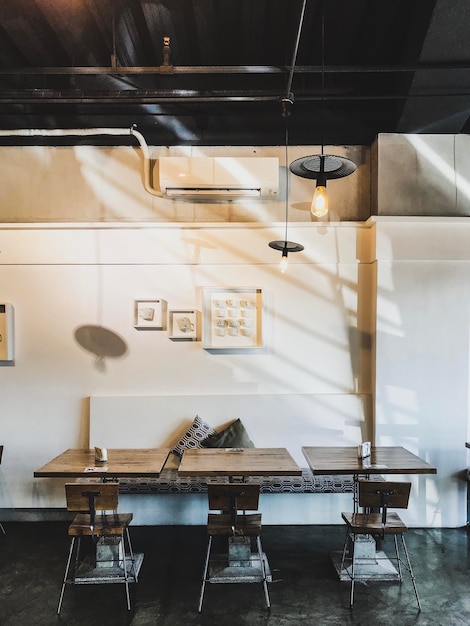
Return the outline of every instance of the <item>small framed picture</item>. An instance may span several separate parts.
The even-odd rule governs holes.
[[[203,334],[204,348],[214,350],[239,349],[243,350],[258,349],[263,346],[262,329],[262,290],[258,288],[204,288],[203,300],[204,306],[204,315]]]
[[[197,341],[198,337],[199,317],[199,312],[191,309],[189,310],[169,310],[169,322],[168,324],[169,338],[173,340],[188,341]]]
[[[139,330],[146,329],[162,330],[165,328],[166,312],[166,301],[161,299],[155,300],[140,300],[134,301],[134,327]]]

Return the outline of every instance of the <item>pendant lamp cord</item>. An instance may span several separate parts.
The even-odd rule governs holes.
[[[321,128],[320,132],[321,142],[321,154],[323,157],[324,151],[324,100],[325,78],[325,52],[324,47],[325,33],[324,0],[322,0],[321,7],[321,113],[320,118]]]
[[[285,212],[285,242],[287,242],[288,215],[289,190],[289,179],[288,156],[288,125],[286,119],[285,132],[285,160],[286,182],[286,187],[285,191],[286,195]]]
[[[303,3],[300,16],[299,21],[296,39],[295,45],[293,53],[291,65],[290,72],[288,79],[287,87],[286,92],[286,97],[290,97],[296,61],[300,39],[303,22],[305,13],[306,5],[306,0],[304,0]]]
[[[111,65],[114,69],[117,65],[116,50],[115,27],[115,18],[114,5],[112,5],[112,46]]]

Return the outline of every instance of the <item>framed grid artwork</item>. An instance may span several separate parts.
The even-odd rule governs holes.
[[[262,326],[263,309],[262,302],[262,290],[258,288],[210,288],[204,288],[203,295],[204,318],[203,323],[203,347],[211,350],[238,349],[253,349],[263,347]]]

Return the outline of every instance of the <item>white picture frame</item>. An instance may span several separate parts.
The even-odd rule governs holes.
[[[162,330],[165,328],[166,314],[166,301],[161,299],[155,299],[151,300],[134,300],[134,327],[139,330]]]
[[[199,334],[199,311],[192,309],[175,309],[169,311],[168,327],[169,339],[177,341],[197,341]]]
[[[222,288],[208,287],[203,289],[203,308],[204,312],[203,331],[203,347],[212,350],[249,350],[262,348],[263,344],[262,325],[263,312],[262,289],[258,288]]]

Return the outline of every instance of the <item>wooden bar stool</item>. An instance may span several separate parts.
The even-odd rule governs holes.
[[[95,483],[77,483],[65,484],[67,511],[78,512],[68,529],[71,542],[56,614],[60,613],[66,585],[73,584],[124,583],[126,592],[127,610],[131,608],[129,589],[129,582],[137,582],[139,569],[144,555],[134,555],[129,534],[129,526],[133,517],[132,513],[117,513],[119,488],[119,482]],[[82,557],[80,542],[83,537],[91,539],[95,545],[94,559],[86,556]]]
[[[342,518],[346,522],[347,528],[341,563],[341,571],[346,571],[351,578],[350,597],[350,607],[353,608],[354,596],[354,585],[357,578],[356,569],[358,563],[355,546],[356,542],[360,536],[370,535],[379,540],[383,540],[388,534],[394,537],[395,556],[386,557],[397,564],[398,581],[402,582],[402,564],[407,570],[411,579],[419,610],[421,610],[421,605],[411,564],[404,536],[408,529],[396,512],[389,512],[389,508],[407,509],[411,486],[411,482],[396,482],[364,480],[358,480],[358,492],[359,506],[364,508],[365,512],[342,513]],[[400,538],[403,555],[399,551],[398,538]],[[346,561],[350,562],[350,566],[345,569]]]
[[[263,584],[266,606],[271,607],[267,584],[268,576],[268,567],[262,549],[260,536],[261,532],[261,513],[246,514],[246,511],[258,511],[260,484],[236,483],[208,483],[208,502],[210,511],[217,511],[208,514],[207,529],[209,537],[198,610],[202,612],[202,607],[206,583],[259,582]],[[227,546],[223,555],[211,555],[213,539],[217,536],[227,537]],[[252,552],[251,542],[252,538],[256,540],[256,552]]]
[[[0,445],[0,465],[2,460],[2,458],[4,445]],[[0,529],[4,535],[6,532],[3,526],[0,521]]]

